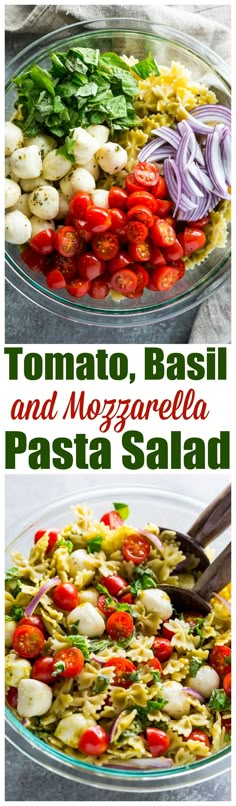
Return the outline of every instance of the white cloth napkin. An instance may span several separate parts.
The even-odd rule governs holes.
[[[231,40],[230,31],[230,5],[205,7],[197,5],[181,6],[162,5],[158,6],[137,4],[108,5],[101,2],[100,5],[90,5],[24,6],[5,6],[6,30],[13,32],[28,33],[32,31],[32,35],[46,33],[73,22],[106,17],[128,17],[132,19],[148,19],[156,23],[160,22],[185,32],[211,48],[222,58],[229,63],[230,59]],[[228,343],[230,339],[230,314],[231,284],[229,278],[206,302],[201,305],[196,316],[189,340],[192,343]]]

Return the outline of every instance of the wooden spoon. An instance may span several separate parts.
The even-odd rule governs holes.
[[[172,603],[176,611],[180,613],[187,611],[200,611],[204,616],[211,612],[211,606],[209,602],[214,592],[218,593],[222,589],[230,582],[231,576],[231,543],[229,543],[213,562],[208,566],[200,577],[192,590],[177,587],[169,585],[161,584],[157,587],[166,591],[170,597]]]

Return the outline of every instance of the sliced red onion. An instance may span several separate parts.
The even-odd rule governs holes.
[[[158,129],[153,131],[152,134],[154,134],[163,141],[168,143],[175,148],[177,148],[181,140],[180,134],[175,130],[169,127],[165,126],[163,126]]]
[[[143,531],[142,529],[138,532],[142,535],[148,538],[151,543],[160,551],[164,550],[163,549],[163,545],[160,540],[158,536],[154,534],[149,531],[144,529]]]
[[[174,216],[175,216],[180,203],[182,189],[181,182],[181,177],[179,169],[176,164],[174,160],[169,159],[164,161],[164,173],[165,179],[167,183],[168,189],[172,199],[175,203]]]
[[[205,701],[205,699],[201,693],[190,687],[183,687],[184,691],[185,691],[191,695],[195,697],[199,700],[199,702],[203,704]]]
[[[214,184],[214,189],[224,198],[230,198],[225,178],[225,175],[223,167],[220,146],[220,131],[215,127],[207,139],[205,153],[205,158],[208,171],[211,179]]]
[[[189,166],[189,171],[194,178],[198,181],[201,187],[210,192],[214,190],[214,186],[206,171],[195,162]]]
[[[223,604],[227,609],[230,614],[231,614],[231,605],[228,600],[227,600],[219,594],[215,592],[213,592],[212,595],[213,596]]]
[[[157,758],[148,758],[132,759],[125,761],[116,763],[116,760],[106,762],[103,766],[111,766],[115,768],[124,769],[154,769],[167,769],[173,767],[174,763],[172,759],[163,757],[159,757]]]
[[[122,716],[126,713],[125,709],[120,712],[120,713],[116,718],[112,724],[109,736],[109,743],[111,743],[113,742],[117,727]]]
[[[47,581],[39,590],[28,605],[27,606],[25,610],[25,615],[26,617],[30,617],[33,613],[38,603],[42,597],[50,588],[54,587],[60,583],[61,579],[57,576]]]
[[[198,106],[191,110],[191,115],[198,120],[205,122],[213,122],[211,123],[219,122],[224,122],[227,126],[231,127],[231,111],[228,107],[218,104],[207,104],[205,105]]]
[[[93,653],[90,657],[90,660],[94,661],[100,664],[102,664],[106,663],[106,659],[102,658],[101,657],[94,654]]]
[[[226,130],[222,135],[221,144],[220,142],[221,153],[224,171],[227,184],[230,185],[231,183],[231,139],[228,131]]]

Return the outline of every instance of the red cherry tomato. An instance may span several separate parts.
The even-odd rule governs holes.
[[[76,273],[76,261],[75,257],[67,258],[55,253],[53,256],[53,270],[59,270],[63,276],[66,282],[72,278]]]
[[[208,215],[207,215],[202,218],[195,221],[194,222],[194,227],[200,228],[206,226],[206,224],[208,224],[210,220],[210,216]]]
[[[197,626],[196,625],[199,618],[203,618],[203,614],[197,611],[187,611],[183,613],[184,617],[184,621],[190,624],[191,627]]]
[[[146,733],[149,746],[149,750],[154,758],[161,756],[168,750],[170,742],[168,735],[163,731],[159,729],[150,727],[146,729]]]
[[[52,253],[54,249],[55,234],[53,230],[49,228],[41,231],[31,238],[30,243],[30,247],[40,254],[44,255]]]
[[[139,221],[134,220],[129,222],[126,228],[126,234],[128,241],[136,243],[142,243],[146,238],[148,234],[148,230],[146,225]]]
[[[131,263],[131,259],[129,255],[127,253],[120,251],[117,255],[116,257],[109,261],[108,267],[110,272],[113,273],[121,269],[125,268]]]
[[[161,266],[155,269],[152,274],[152,282],[158,291],[164,292],[172,288],[185,273],[185,269],[183,261],[179,261],[180,265],[169,265]]]
[[[86,244],[87,243],[92,240],[92,234],[91,230],[88,229],[87,222],[81,219],[74,219],[74,225],[79,235],[83,240]]]
[[[149,208],[144,206],[140,204],[141,205],[136,205],[132,207],[128,210],[127,217],[127,222],[133,221],[138,221],[145,225],[145,227],[149,228],[153,226],[154,222],[154,218]]]
[[[230,733],[231,729],[231,714],[228,713],[224,714],[222,713],[221,717],[222,727],[224,727],[226,733]]]
[[[125,579],[117,575],[111,575],[113,576],[106,577],[102,577],[100,581],[100,584],[106,588],[111,596],[115,597],[119,595],[122,591],[123,589],[127,587],[127,583]]]
[[[117,255],[119,248],[119,242],[117,236],[110,232],[108,232],[93,236],[92,241],[92,248],[94,253],[97,258],[102,260],[109,261]]]
[[[129,195],[127,203],[128,210],[133,207],[139,205],[143,206],[151,211],[151,213],[155,213],[157,209],[157,202],[152,194],[144,190],[140,190],[132,193]]]
[[[26,616],[22,617],[18,623],[18,627],[24,624],[30,625],[40,630],[43,634],[45,636],[47,635],[47,631],[44,624],[43,619],[40,615],[34,614],[30,617],[26,617]]]
[[[164,256],[167,262],[179,260],[183,256],[184,252],[182,245],[181,245],[177,239],[176,239],[174,243],[169,246],[164,248],[163,251]]]
[[[230,699],[231,695],[231,673],[229,673],[224,677],[223,682],[223,687],[226,694]]]
[[[33,658],[38,656],[42,650],[44,645],[44,636],[42,632],[37,628],[32,625],[24,624],[17,627],[13,635],[13,647],[15,651],[20,657],[29,658]]]
[[[10,686],[7,692],[6,697],[6,701],[9,706],[10,707],[16,710],[17,709],[18,697],[18,690],[16,687]]]
[[[167,638],[160,637],[156,637],[154,640],[153,647],[152,647],[154,654],[155,657],[162,662],[166,661],[169,658],[173,651],[173,648],[170,642]]]
[[[101,260],[100,260],[91,253],[89,252],[85,252],[77,259],[77,270],[80,277],[84,280],[89,280],[89,281],[94,279],[103,273],[105,268],[105,263]]]
[[[77,219],[86,219],[86,212],[88,207],[94,204],[92,197],[89,193],[83,191],[79,191],[69,202],[69,210],[71,215]]]
[[[49,656],[42,656],[35,661],[33,665],[32,670],[31,677],[44,683],[50,685],[54,682],[55,679],[53,675],[54,667],[54,661],[53,657]]]
[[[119,601],[122,603],[133,604],[135,602],[135,598],[133,594],[129,593],[128,593],[120,597]]]
[[[115,529],[118,528],[123,525],[124,522],[116,510],[105,513],[102,517],[101,516],[100,522],[102,522],[111,529]]]
[[[143,186],[148,188],[155,187],[158,183],[159,178],[159,174],[158,170],[155,165],[147,162],[140,162],[135,166],[134,174],[135,180]]]
[[[93,280],[90,284],[90,287],[88,293],[91,298],[98,299],[103,299],[107,297],[109,293],[109,286],[102,277],[101,278],[97,278]]]
[[[173,202],[169,200],[160,199],[156,199],[157,209],[156,207],[156,212],[158,216],[162,217],[167,216],[173,206]]]
[[[78,748],[80,751],[82,753],[89,756],[99,756],[106,751],[109,745],[109,741],[106,733],[104,729],[99,725],[95,725],[95,726],[88,728],[82,735],[79,740],[78,744]]]
[[[70,258],[75,256],[78,250],[80,241],[78,233],[75,227],[71,226],[64,226],[56,231],[54,241],[55,249],[64,257],[68,257]]]
[[[128,194],[130,194],[134,192],[143,191],[144,189],[143,185],[136,180],[134,173],[130,173],[126,178],[126,190]]]
[[[68,292],[73,296],[77,298],[80,298],[87,294],[89,290],[90,285],[89,281],[86,281],[82,279],[74,277],[76,278],[72,279],[67,283],[66,287]]]
[[[108,618],[106,626],[106,630],[110,638],[115,641],[120,640],[124,638],[128,638],[132,635],[134,623],[132,616],[128,613],[123,611],[114,613]]]
[[[43,271],[43,269],[45,265],[45,258],[43,255],[39,255],[36,251],[29,246],[23,249],[21,253],[21,258],[26,265],[33,271],[37,272],[39,271]]]
[[[178,239],[182,246],[184,250],[185,255],[187,256],[196,251],[200,249],[205,245],[206,241],[206,236],[204,232],[201,228],[186,226],[183,233],[179,233]]]
[[[69,612],[73,610],[79,603],[79,594],[77,589],[74,584],[70,583],[59,583],[53,590],[51,595],[54,603],[58,608]]]
[[[164,178],[165,177],[159,176],[158,183],[156,187],[154,192],[157,199],[167,199],[169,195],[168,188]]]
[[[176,235],[174,229],[165,221],[161,219],[157,219],[153,225],[150,230],[150,236],[152,241],[156,246],[163,247],[167,247],[174,243],[176,239]]]
[[[113,233],[119,233],[124,227],[126,223],[126,216],[125,212],[118,208],[110,208],[109,212],[111,219],[111,224],[110,231]]]
[[[150,542],[143,536],[139,534],[131,534],[126,537],[123,543],[122,550],[123,555],[124,559],[128,562],[130,561],[137,565],[146,561],[149,555],[150,551]]]
[[[98,602],[98,607],[105,617],[108,618],[112,613],[116,612],[116,607],[112,605],[107,606],[106,603],[107,599],[106,595],[102,593],[102,594],[99,595]],[[118,603],[118,600],[114,600],[117,601]]]
[[[142,296],[144,289],[148,284],[149,280],[149,275],[146,269],[140,264],[142,263],[133,263],[135,264],[131,264],[130,268],[134,271],[137,277],[137,286],[134,292],[129,293],[125,295],[129,298],[136,298]]]
[[[172,631],[170,627],[168,627],[168,621],[167,621],[163,623],[162,628],[162,636],[170,641],[175,634],[173,630]]]
[[[174,216],[166,216],[165,219],[166,223],[167,223],[175,229],[177,225],[177,224],[176,220],[172,217]]]
[[[112,208],[118,208],[122,210],[126,210],[127,208],[127,202],[128,196],[127,192],[123,189],[117,186],[113,186],[110,190],[108,199],[109,201],[109,207]]]
[[[194,729],[190,734],[188,737],[184,737],[183,741],[189,741],[189,740],[203,743],[207,748],[211,748],[211,743],[209,737],[202,730]],[[197,756],[197,758],[204,758],[201,756]]]
[[[134,272],[129,269],[123,269],[118,271],[111,275],[111,285],[112,289],[118,292],[126,294],[136,290],[137,284],[137,278]]]
[[[121,657],[112,657],[105,663],[103,668],[110,667],[115,667],[115,676],[112,685],[113,685],[125,688],[129,688],[132,683],[132,681],[125,679],[125,675],[130,674],[136,670],[135,665],[128,659]]]
[[[80,673],[84,665],[84,658],[83,654],[80,649],[73,647],[65,649],[60,650],[54,655],[53,662],[53,670],[55,673],[58,669],[58,675],[67,678],[72,678]],[[64,664],[64,667],[62,671],[59,671],[57,664]]]
[[[87,227],[92,233],[97,234],[103,233],[111,227],[111,216],[109,211],[103,208],[93,205],[95,206],[88,206],[86,213],[86,219]]]
[[[61,271],[57,269],[53,269],[47,274],[46,279],[46,281],[49,288],[54,289],[61,289],[66,287],[66,282],[64,277]]]
[[[210,652],[209,659],[209,663],[211,667],[218,673],[220,677],[224,678],[227,674],[227,673],[231,671],[231,651],[230,647],[223,645],[216,645]]]
[[[152,245],[151,248],[150,262],[152,267],[157,267],[162,266],[166,264],[166,261],[162,251],[161,251],[159,247]]]
[[[147,665],[152,669],[160,672],[160,676],[161,675],[163,671],[162,666],[158,658],[154,657],[155,658],[151,658],[147,661]]]
[[[50,553],[50,552],[55,546],[58,540],[59,530],[54,530],[56,531],[49,531],[48,534],[48,544],[46,552],[46,554]],[[34,536],[34,544],[38,544],[37,543],[44,535],[47,530],[43,529],[37,531]]]
[[[151,246],[148,240],[146,240],[141,243],[131,243],[130,241],[129,245],[128,250],[130,258],[134,261],[146,262],[150,261],[151,253]]]

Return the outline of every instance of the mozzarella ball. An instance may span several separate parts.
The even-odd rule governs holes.
[[[96,608],[98,604],[99,594],[97,590],[92,588],[90,590],[89,588],[79,592],[79,600],[81,604],[87,602],[91,603]]]
[[[65,744],[69,745],[70,747],[78,749],[78,742],[80,737],[88,727],[93,727],[96,723],[94,719],[86,717],[81,714],[76,714],[76,713],[60,720],[56,728],[54,735],[59,739]]]
[[[5,178],[5,208],[9,208],[14,207],[14,206],[18,201],[20,197],[21,193],[21,189],[19,185],[14,181],[10,179]]]
[[[78,127],[73,130],[72,134],[72,138],[75,142],[73,146],[73,153],[75,157],[77,164],[84,165],[92,158],[99,147],[99,143],[97,139],[81,127]]]
[[[190,704],[186,693],[183,688],[181,684],[175,681],[166,681],[162,687],[162,696],[168,700],[168,703],[163,707],[163,711],[167,713],[170,716],[176,719],[180,719],[183,715],[188,715],[190,711]]]
[[[5,155],[8,157],[12,155],[15,150],[20,148],[23,144],[23,134],[20,128],[10,121],[6,121],[5,124]]]
[[[32,230],[30,221],[20,210],[16,210],[10,212],[6,214],[5,219],[5,239],[8,243],[20,245],[26,243],[31,237],[31,232]]]
[[[100,173],[100,170],[97,162],[95,157],[93,157],[84,165],[84,169],[88,171],[94,178],[97,181],[99,177]]]
[[[169,619],[172,615],[173,611],[170,598],[166,592],[160,589],[149,588],[151,589],[142,590],[138,593],[138,597],[144,606],[147,612],[153,612],[158,614],[162,620]]]
[[[40,681],[32,679],[22,679],[19,684],[18,691],[18,695],[17,710],[20,716],[25,717],[31,717],[43,715],[49,710],[52,702],[52,691],[50,687],[44,683]]]
[[[24,214],[29,219],[31,215],[30,210],[28,204],[28,198],[29,194],[25,193],[23,193],[19,198],[17,203],[14,205],[13,210],[18,210]]]
[[[30,678],[31,672],[31,664],[27,659],[19,657],[18,655],[12,652],[6,656],[5,663],[5,675],[6,685],[9,686],[18,687],[19,683],[22,679]]]
[[[105,172],[113,175],[117,173],[122,170],[125,166],[128,158],[126,150],[119,145],[112,142],[108,142],[101,147],[96,153],[96,158],[100,166]]]
[[[16,150],[12,155],[10,160],[10,164],[12,169],[19,178],[28,179],[32,178],[36,178],[40,176],[42,169],[42,161],[38,147],[35,144],[30,146],[21,148]]]
[[[191,687],[200,693],[203,697],[207,699],[211,696],[213,689],[218,689],[220,686],[220,678],[216,671],[210,666],[206,664],[200,667],[195,677],[189,677],[187,680],[187,686]]]
[[[33,191],[29,196],[28,202],[31,213],[43,219],[53,219],[58,214],[59,206],[59,194],[57,189],[52,186],[42,185]]]
[[[62,192],[68,201],[79,191],[92,192],[95,188],[95,181],[93,177],[90,172],[83,168],[76,168],[60,181],[60,187]]]
[[[57,216],[55,218],[58,220],[64,219],[66,216],[69,210],[69,205],[67,200],[61,190],[58,191],[59,195],[59,208]]]
[[[46,229],[51,229],[55,232],[55,225],[53,220],[50,220],[42,219],[36,216],[32,216],[30,219],[31,226],[32,228],[32,232],[31,236],[32,238],[40,232],[45,230]]]
[[[93,555],[88,554],[85,549],[79,549],[73,552],[72,552],[69,558],[69,568],[71,576],[75,577],[79,571],[83,571],[85,569],[94,570],[94,560]]]
[[[5,158],[5,177],[14,181],[18,183],[19,181],[19,180],[15,173],[12,171],[10,163],[10,157],[6,157],[8,158]]]
[[[20,181],[20,185],[23,191],[26,192],[32,192],[35,188],[40,187],[42,186],[43,182],[43,177],[41,176],[36,178],[30,179],[21,179]],[[51,186],[52,183],[48,181],[47,184]]]
[[[15,621],[12,618],[10,621],[6,621],[5,624],[5,645],[7,648],[11,648],[13,644],[13,636],[17,625]]]
[[[70,170],[73,164],[65,157],[57,153],[56,148],[47,154],[43,160],[43,176],[46,180],[57,181],[64,177]]]
[[[78,622],[78,626],[79,634],[84,635],[91,638],[95,637],[99,637],[104,634],[105,628],[105,622],[100,613],[89,601],[78,606],[71,611],[67,617],[68,626]]]
[[[24,142],[25,146],[34,145],[38,147],[42,159],[51,151],[55,148],[57,144],[55,139],[49,135],[44,134],[40,133],[32,137],[25,138]]]
[[[110,133],[108,128],[106,126],[99,124],[91,124],[88,128],[87,130],[89,134],[93,136],[98,141],[99,145],[100,146],[104,145],[107,141]]]
[[[104,189],[95,189],[92,193],[92,197],[94,202],[96,206],[101,207],[105,209],[109,209],[109,191],[108,191]]]

